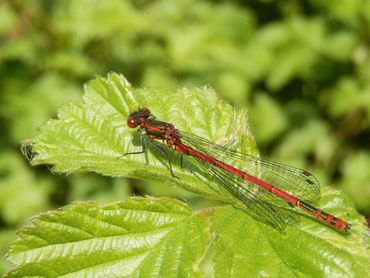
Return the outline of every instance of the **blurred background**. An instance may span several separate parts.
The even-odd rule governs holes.
[[[17,230],[37,213],[62,206],[76,200],[116,201],[133,194],[174,195],[191,200],[194,196],[176,192],[171,188],[153,186],[151,182],[107,178],[91,174],[63,176],[52,174],[47,167],[32,168],[20,152],[20,141],[37,135],[37,127],[56,114],[58,107],[71,99],[81,99],[83,83],[95,77],[113,71],[124,74],[134,86],[149,86],[173,89],[183,85],[192,87],[208,84],[216,90],[220,97],[240,108],[248,108],[252,133],[263,156],[312,171],[322,184],[342,189],[351,197],[359,212],[369,217],[370,211],[370,1],[339,0],[335,1],[273,1],[263,0],[245,1],[147,0],[127,1],[122,0],[88,1],[1,0],[0,5],[0,121],[1,130],[0,145],[0,256],[4,255]],[[0,261],[0,274],[10,266],[6,262]]]

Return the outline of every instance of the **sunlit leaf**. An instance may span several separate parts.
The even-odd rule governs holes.
[[[241,146],[243,151],[251,153],[256,152],[254,142],[247,128],[246,112],[242,110],[238,112],[231,106],[217,99],[213,90],[207,87],[191,89],[181,88],[175,94],[161,90],[135,89],[121,76],[116,74],[110,74],[106,80],[100,77],[88,83],[85,87],[84,103],[78,102],[72,102],[58,110],[58,119],[49,121],[45,126],[41,127],[41,133],[29,143],[35,155],[32,160],[32,165],[51,164],[55,172],[71,173],[77,171],[92,171],[105,175],[152,179],[170,182],[184,187],[196,193],[219,199],[230,200],[230,195],[220,195],[215,183],[210,183],[207,175],[203,173],[194,174],[181,168],[180,158],[178,154],[170,153],[174,172],[177,177],[170,177],[168,162],[155,148],[150,148],[147,157],[145,154],[121,156],[126,153],[141,150],[139,134],[136,130],[131,130],[127,125],[127,118],[130,112],[134,112],[140,107],[148,107],[158,118],[172,122],[180,129],[190,131],[224,145],[241,140],[246,143]]]
[[[19,266],[9,273],[7,277],[27,277],[35,275],[39,277],[80,277],[84,276],[97,277],[196,277],[201,274],[198,268],[200,262],[206,251],[209,239],[205,217],[200,214],[194,214],[188,206],[174,199],[160,198],[140,198],[136,197],[108,205],[99,205],[95,203],[76,203],[59,210],[38,216],[33,219],[33,225],[25,228],[19,232],[20,239],[13,244],[9,253],[6,258]]]
[[[149,107],[158,118],[174,123],[178,128],[189,131],[218,143],[231,145],[247,153],[255,153],[254,141],[248,130],[245,111],[236,111],[229,105],[218,100],[209,87],[190,89],[182,88],[173,93],[158,89],[133,89],[123,76],[112,73],[106,78],[98,77],[85,86],[84,102],[71,102],[58,111],[58,119],[52,120],[42,127],[38,136],[25,144],[23,149],[31,150],[27,153],[33,165],[52,164],[54,172],[63,173],[91,171],[110,176],[126,176],[152,180],[167,181],[204,196],[231,202],[234,198],[221,189],[210,175],[195,167],[191,162],[191,158],[186,158],[185,165],[191,167],[182,169],[180,165],[180,157],[172,152],[170,157],[176,177],[171,177],[166,159],[149,145],[147,157],[143,154],[120,157],[124,153],[141,149],[137,131],[127,128],[126,121],[129,113],[135,111],[140,107]],[[215,245],[215,270],[219,278],[229,274],[233,277],[243,277],[265,272],[275,274],[267,258],[273,258],[275,265],[281,265],[277,274],[291,276],[300,275],[359,274],[365,273],[368,257],[364,236],[366,228],[362,217],[358,215],[350,201],[339,192],[324,188],[322,199],[318,205],[323,209],[347,220],[353,225],[350,233],[345,235],[335,231],[308,216],[302,217],[302,224],[297,227],[288,227],[286,233],[282,233],[249,216],[243,205],[238,204],[234,207],[227,207],[225,214],[216,209],[210,209],[216,213],[205,213],[213,224],[211,228]],[[23,265],[29,261],[11,260]],[[315,258],[322,264],[309,262]],[[260,257],[259,264],[255,265],[255,259]],[[267,247],[260,250],[260,243]],[[250,240],[257,237],[263,241]],[[32,272],[33,265],[27,265]],[[85,204],[77,207],[85,209]],[[227,234],[229,240],[222,239]],[[69,240],[69,236],[62,240]],[[352,266],[355,261],[358,265]]]
[[[230,206],[226,206],[213,216],[211,229],[214,237],[215,251],[214,261],[216,277],[295,277],[299,276],[318,277],[366,277],[368,273],[369,261],[368,250],[362,241],[358,239],[357,233],[346,236],[337,233],[333,233],[326,228],[306,218],[302,219],[301,230],[290,229],[285,233],[279,233],[260,224],[241,211]],[[345,206],[345,204],[339,195],[324,192],[324,201],[319,203],[327,209],[340,203]],[[312,228],[315,232],[311,233]]]

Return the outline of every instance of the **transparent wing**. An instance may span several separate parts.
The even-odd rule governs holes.
[[[304,201],[315,202],[320,199],[320,185],[316,178],[310,173],[304,170],[251,155],[241,153],[236,151],[214,143],[201,137],[185,132],[181,131],[181,141],[187,145],[202,152],[212,156],[222,161],[240,169],[261,179],[291,194]]]
[[[287,202],[261,189],[239,177],[232,174],[220,168],[196,158],[199,164],[204,168],[206,172],[210,174],[215,181],[220,184],[237,199],[243,203],[249,210],[248,210],[253,216],[257,216],[257,219],[270,225],[280,231],[284,231],[287,224],[294,225],[299,223],[299,215],[290,210],[292,209]]]

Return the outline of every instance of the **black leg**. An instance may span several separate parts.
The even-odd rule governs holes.
[[[178,177],[174,175],[171,162],[169,156],[168,151],[160,144],[153,140],[152,142],[153,146],[157,148],[157,150],[159,150],[162,154],[166,156],[168,163],[170,172],[172,177],[178,178]]]
[[[146,152],[146,148],[144,135],[142,134],[140,134],[141,143],[142,147],[142,150],[138,152],[132,152],[126,153],[116,158],[118,159],[124,156],[134,154],[141,154]]]

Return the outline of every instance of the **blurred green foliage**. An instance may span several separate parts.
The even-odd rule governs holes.
[[[53,176],[47,168],[30,168],[20,153],[20,141],[35,135],[37,127],[55,115],[57,108],[69,100],[79,98],[82,94],[81,84],[99,74],[105,74],[110,71],[121,72],[136,86],[151,86],[172,89],[182,85],[191,86],[210,84],[222,97],[241,107],[248,107],[252,130],[262,153],[278,161],[309,169],[325,184],[340,187],[348,193],[363,214],[370,215],[370,1],[268,1],[203,1],[187,0],[129,1],[117,0],[95,1],[78,1],[2,0],[0,4],[0,122],[2,133],[0,144],[0,252],[8,246],[13,232],[26,222],[30,215],[68,203],[74,199],[117,200],[132,194],[144,194],[149,192],[142,183],[124,181],[92,176]],[[0,273],[8,267],[0,264]]]

